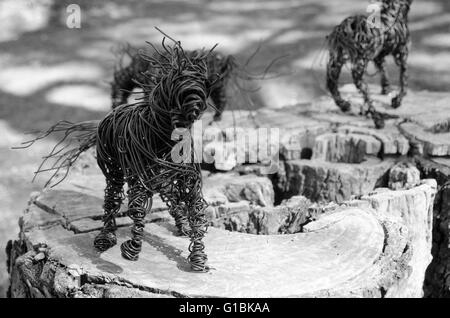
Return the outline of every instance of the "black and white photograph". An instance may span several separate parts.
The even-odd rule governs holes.
[[[0,298],[152,298],[152,306],[170,308],[175,313],[193,313],[199,316],[240,313],[276,313],[283,305],[270,300],[325,298],[450,298],[450,0],[0,0]]]

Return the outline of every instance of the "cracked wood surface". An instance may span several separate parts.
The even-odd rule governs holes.
[[[175,227],[165,211],[156,211],[149,215],[145,229],[144,243],[140,258],[137,262],[130,262],[120,256],[119,244],[130,236],[130,229],[126,220],[119,222],[118,245],[103,253],[96,251],[92,245],[93,239],[98,232],[98,221],[97,216],[101,215],[101,204],[84,191],[78,192],[71,190],[51,190],[45,193],[46,202],[38,194],[34,200],[42,205],[51,204],[44,211],[32,202],[22,220],[21,241],[13,246],[26,246],[26,250],[14,256],[11,270],[13,279],[11,293],[19,297],[23,286],[30,286],[25,293],[64,297],[111,297],[116,296],[133,297],[171,296],[222,297],[377,297],[402,295],[407,290],[413,294],[420,291],[409,289],[410,270],[414,240],[400,216],[391,215],[378,206],[373,210],[370,201],[385,202],[397,193],[386,189],[378,199],[370,197],[361,201],[350,201],[327,212],[317,220],[306,225],[302,233],[282,235],[255,235],[228,231],[211,227],[205,240],[211,271],[205,274],[192,273],[186,260],[189,239],[175,235]],[[427,195],[433,191],[427,184],[405,191],[414,196]],[[52,271],[59,273],[41,281],[43,269],[51,265],[57,267]],[[99,175],[76,179],[97,183],[101,182],[92,180]],[[417,214],[423,213],[424,206],[418,205]],[[78,215],[73,211],[91,211],[90,213],[82,212]],[[78,206],[76,210],[69,211],[71,206]],[[145,292],[137,295],[136,290]],[[116,294],[110,291],[115,287]],[[217,182],[220,189],[225,188]]]

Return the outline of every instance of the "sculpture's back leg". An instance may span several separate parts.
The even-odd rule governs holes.
[[[394,59],[396,63],[400,69],[399,84],[400,82],[400,90],[397,96],[393,98],[391,103],[393,108],[398,108],[401,104],[403,98],[407,92],[408,82],[407,63],[408,53],[408,49],[407,45],[403,45],[400,49],[393,53]]]
[[[176,226],[178,230],[180,235],[188,235],[190,232],[190,227],[188,221],[187,215],[187,211],[185,203],[181,201],[179,194],[180,190],[174,187],[169,189],[167,188],[161,190],[160,195],[163,201],[165,202],[169,209],[169,214],[174,218]]]
[[[390,88],[390,83],[388,74],[385,61],[385,56],[383,55],[379,55],[374,59],[374,63],[377,69],[380,73],[381,79],[381,94],[385,95],[389,93],[391,89]]]

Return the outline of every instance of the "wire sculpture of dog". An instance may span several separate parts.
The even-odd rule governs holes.
[[[245,101],[251,106],[251,101],[240,81],[263,80],[271,67],[279,58],[274,58],[261,74],[252,74],[245,69],[260,47],[241,65],[236,63],[233,56],[224,57],[219,53],[214,52],[215,47],[209,51],[202,50],[184,51],[179,43],[157,28],[165,36],[161,50],[149,43],[155,52],[149,56],[142,51],[131,55],[132,61],[127,67],[116,70],[112,87],[113,108],[103,119],[74,123],[67,121],[60,121],[33,139],[15,148],[26,148],[54,133],[63,133],[63,137],[43,159],[33,178],[43,172],[54,172],[44,185],[54,187],[63,181],[82,153],[95,146],[97,154],[97,162],[106,179],[104,205],[103,228],[94,241],[94,246],[103,252],[117,243],[115,218],[124,199],[123,186],[128,183],[128,214],[133,219],[132,238],[121,245],[122,257],[131,260],[137,260],[141,251],[145,216],[151,209],[153,195],[157,193],[166,204],[180,234],[189,236],[191,241],[189,248],[190,254],[188,259],[194,271],[208,271],[207,258],[204,248],[203,240],[208,224],[204,211],[207,205],[202,195],[202,182],[200,165],[194,159],[175,163],[171,157],[171,151],[178,141],[171,139],[174,129],[189,129],[207,108],[207,98],[211,98],[218,108],[214,118],[219,119],[226,102],[225,85],[229,82],[234,94],[245,97]],[[144,97],[131,104],[126,101],[134,87],[141,87]],[[164,43],[167,36],[175,45],[169,46]]]
[[[384,128],[384,116],[375,110],[369,94],[369,89],[364,77],[369,62],[373,61],[377,69],[381,74],[381,94],[388,94],[390,90],[390,84],[385,63],[385,58],[392,54],[394,59],[400,70],[400,89],[398,94],[392,98],[391,104],[392,108],[398,108],[407,92],[407,61],[409,49],[410,37],[408,26],[408,14],[412,0],[381,0],[380,19],[378,25],[369,22],[366,15],[357,15],[349,17],[336,26],[327,38],[329,51],[329,60],[327,66],[327,86],[337,106],[346,113],[350,108],[350,103],[342,98],[338,88],[338,82],[342,68],[347,62],[351,62],[351,72],[354,84],[361,93],[368,108],[365,114],[372,117],[377,128]]]
[[[130,58],[130,62],[127,66],[123,67],[120,61],[114,72],[114,78],[111,84],[111,89],[112,107],[127,103],[133,89],[142,86],[143,83],[148,83],[153,74],[157,70],[152,66],[150,61],[144,57],[145,49],[134,49],[129,46],[122,52],[121,61],[125,55]],[[216,121],[220,120],[227,103],[227,98],[226,89],[232,72],[236,69],[237,65],[233,56],[231,55],[226,56],[219,52],[214,51],[207,57],[208,75],[209,83],[214,86],[209,87],[211,101],[214,103],[215,114],[213,118]],[[166,58],[164,54],[160,54],[156,53],[151,57],[162,61]],[[195,51],[185,51],[187,56],[194,56],[199,53]]]
[[[190,240],[188,261],[194,271],[208,271],[207,258],[204,248],[203,238],[207,230],[208,223],[205,214],[207,204],[202,195],[202,177],[199,163],[195,163],[193,150],[190,160],[180,162],[172,160],[172,150],[178,141],[172,139],[172,132],[177,129],[189,129],[207,108],[207,100],[210,90],[214,85],[208,72],[208,60],[213,53],[213,49],[209,51],[199,50],[187,53],[182,48],[179,42],[171,39],[175,45],[166,45],[163,40],[163,52],[156,51],[154,55],[146,57],[146,61],[152,69],[151,77],[147,77],[142,87],[146,98],[132,104],[123,104],[115,106],[101,121],[89,121],[74,124],[66,121],[61,121],[39,136],[25,144],[22,148],[26,148],[55,132],[64,132],[64,136],[48,155],[44,159],[35,175],[44,171],[55,171],[45,185],[50,184],[55,177],[60,177],[56,185],[64,180],[72,166],[83,152],[95,145],[97,154],[97,162],[106,179],[104,202],[103,228],[94,240],[94,246],[103,252],[116,244],[116,217],[124,198],[123,187],[127,182],[128,214],[133,221],[131,233],[132,237],[121,245],[122,256],[129,260],[137,260],[142,247],[144,232],[144,218],[151,208],[153,195],[157,193],[166,204],[180,234],[189,236]],[[53,165],[47,169],[42,168],[48,159],[54,159]],[[65,174],[61,177],[59,171],[65,169]],[[214,80],[221,80],[219,75]],[[78,141],[74,147],[73,140]]]

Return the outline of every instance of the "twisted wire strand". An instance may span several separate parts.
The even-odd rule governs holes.
[[[36,137],[28,141],[22,143],[22,146],[12,148],[14,149],[21,149],[30,147],[36,142],[45,138],[54,133],[64,133],[63,137],[58,141],[48,155],[44,156],[42,161],[38,168],[34,173],[33,182],[38,174],[44,172],[53,171],[53,174],[46,180],[45,187],[51,184],[52,188],[59,184],[67,177],[69,170],[83,152],[95,145],[96,141],[96,132],[99,121],[94,120],[77,123],[72,123],[68,121],[61,121],[52,126],[46,131],[40,134]],[[49,167],[45,167],[49,160],[54,160]],[[63,174],[59,176],[60,170],[64,170]],[[56,180],[56,182],[52,184],[52,180]]]
[[[131,185],[133,186],[128,190],[127,194],[129,201],[129,207],[128,214],[134,223],[131,231],[132,233],[132,239],[123,243],[121,247],[121,251],[124,258],[131,260],[137,260],[142,247],[142,241],[144,234],[144,230],[145,224],[144,219],[147,213],[149,213],[152,205],[152,196],[148,194],[148,191],[139,183]]]
[[[104,214],[102,218],[104,225],[100,233],[96,237],[94,241],[94,247],[101,251],[104,251],[115,245],[117,242],[115,231],[117,227],[115,219],[115,216],[119,210],[125,196],[123,192],[123,173],[120,167],[115,167],[117,168],[109,172],[109,177],[107,180],[107,184],[104,191],[104,197],[105,197],[103,209]]]
[[[184,234],[188,234],[191,239],[189,246],[189,250],[190,254],[188,258],[193,270],[204,272],[210,270],[206,264],[207,260],[207,256],[205,252],[205,246],[202,240],[206,233],[208,228],[208,222],[205,213],[207,204],[202,195],[202,185],[201,174],[199,165],[189,166],[185,166],[183,170],[171,177],[170,186],[165,188],[162,196],[163,202],[169,202],[169,208],[176,208],[173,210],[177,227],[182,231],[189,232]]]

